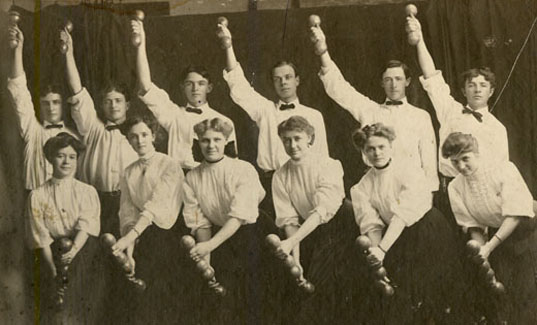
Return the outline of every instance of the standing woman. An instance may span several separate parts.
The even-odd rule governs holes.
[[[44,146],[44,155],[53,168],[52,178],[31,192],[28,203],[28,226],[27,231],[30,247],[39,250],[40,274],[41,281],[35,285],[41,297],[35,299],[40,302],[39,310],[42,318],[35,322],[50,323],[94,323],[98,321],[99,304],[103,294],[102,269],[98,260],[98,242],[95,237],[100,233],[100,204],[96,190],[91,186],[74,179],[78,157],[86,147],[68,133],[63,132],[47,140]],[[63,309],[57,313],[55,309],[54,300],[61,271],[61,264],[69,264],[68,286],[63,291]],[[59,253],[60,240],[66,238],[73,241],[71,249],[63,254]]]
[[[504,284],[506,292],[504,297],[497,297],[487,292],[487,288],[481,287],[476,299],[478,306],[490,322],[506,322],[510,324],[537,324],[537,279],[535,271],[537,267],[537,237],[536,222],[534,216],[532,196],[514,163],[508,162],[486,164],[480,157],[477,140],[471,135],[457,132],[448,135],[442,147],[443,158],[450,159],[453,166],[459,173],[450,184],[448,190],[451,206],[458,225],[466,231],[468,238],[476,240],[482,245],[479,254],[483,259],[488,259],[496,275],[497,280]]]
[[[455,300],[461,300],[462,287],[459,283],[462,271],[455,245],[455,236],[441,212],[432,207],[432,195],[423,171],[417,168],[413,168],[394,159],[392,143],[395,138],[394,130],[379,123],[375,123],[355,132],[353,136],[353,142],[361,151],[372,167],[362,178],[359,183],[351,188],[351,194],[356,220],[362,235],[368,236],[372,243],[370,250],[375,259],[383,263],[395,289],[394,297],[380,298],[378,294],[371,293],[370,303],[376,304],[376,312],[370,315],[379,322],[389,324],[420,324],[433,320],[437,323],[458,323],[456,317],[462,316]]]
[[[196,238],[197,244],[189,251],[192,258],[205,258],[214,269],[216,278],[227,290],[227,296],[220,301],[214,300],[215,296],[213,292],[202,291],[200,306],[202,324],[231,324],[264,323],[269,324],[278,323],[272,317],[279,317],[270,307],[278,300],[270,296],[269,281],[273,281],[274,276],[266,265],[262,247],[263,239],[272,223],[268,216],[260,215],[258,205],[266,195],[255,169],[250,163],[225,156],[225,148],[233,131],[233,127],[221,118],[205,119],[194,126],[199,142],[204,161],[187,174],[184,186],[185,196],[185,207],[183,213],[186,224]],[[198,291],[187,294],[199,295]]]
[[[315,129],[305,118],[295,115],[279,124],[277,132],[290,159],[274,173],[272,190],[276,215],[276,226],[283,229],[286,239],[281,242],[281,252],[292,255],[308,281],[312,282],[316,288],[313,294],[301,297],[296,290],[296,285],[289,285],[285,305],[292,309],[284,311],[287,318],[286,323],[295,324],[305,324],[318,323],[329,324],[333,322],[337,305],[336,278],[336,269],[341,255],[344,233],[338,233],[346,219],[352,221],[350,206],[342,205],[344,197],[343,170],[341,163],[324,155],[317,154],[311,150],[315,139]]]
[[[112,248],[115,255],[125,251],[131,263],[135,268],[136,277],[140,278],[146,282],[148,288],[141,294],[133,294],[128,311],[129,317],[126,322],[146,324],[151,323],[167,323],[174,315],[174,295],[176,280],[172,277],[177,271],[172,262],[176,259],[173,252],[177,251],[178,241],[169,229],[175,224],[183,201],[182,189],[184,177],[180,164],[170,157],[155,150],[154,141],[158,125],[152,114],[130,116],[121,126],[121,131],[127,138],[133,149],[137,152],[139,159],[127,167],[120,182],[121,197],[119,215],[121,237]],[[128,291],[120,294],[129,297]]]

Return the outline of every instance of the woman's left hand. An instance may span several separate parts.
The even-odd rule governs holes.
[[[70,264],[75,257],[78,252],[78,250],[74,247],[72,247],[68,252],[64,253],[61,257],[61,262],[63,265]]]
[[[199,259],[211,253],[213,249],[211,243],[210,245],[209,241],[204,241],[206,242],[201,242],[196,244],[191,250],[190,253],[190,257],[195,259]]]
[[[383,262],[383,261],[385,257],[385,253],[378,247],[371,247],[370,250],[370,256],[374,256],[370,258],[374,260],[373,261]],[[370,259],[368,256],[368,260]]]
[[[133,245],[136,238],[131,238],[130,233],[125,236],[121,238],[111,247],[113,255],[117,256],[118,255],[126,249],[132,245]]]
[[[488,241],[485,245],[481,246],[479,253],[480,256],[484,259],[488,259],[489,256],[491,252],[490,246],[488,245]]]

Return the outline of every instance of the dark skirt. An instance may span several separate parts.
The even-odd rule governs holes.
[[[104,270],[98,242],[97,238],[90,237],[69,266],[68,275],[68,283],[63,297],[64,303],[61,309],[56,306],[55,299],[58,286],[56,280],[51,278],[44,270],[46,266],[42,258],[40,264],[41,270],[35,270],[42,275],[36,283],[37,288],[36,292],[39,298],[39,311],[41,324],[93,324],[98,323],[101,318],[104,307],[105,285],[103,278]],[[60,255],[58,247],[59,242],[57,239],[51,246],[54,259],[59,261]]]
[[[476,307],[478,314],[486,317],[491,324],[498,324],[505,321],[509,324],[537,324],[537,219],[524,217],[513,233],[489,255],[489,261],[496,274],[496,279],[504,284],[506,291],[505,295],[493,295],[479,277],[475,267],[472,269],[477,290]],[[489,229],[491,237],[497,229]]]
[[[346,298],[342,289],[346,274],[344,270],[356,236],[358,232],[354,220],[352,205],[349,200],[344,200],[342,205],[333,218],[327,223],[319,226],[300,243],[300,254],[301,264],[304,269],[304,275],[307,280],[314,284],[315,290],[312,294],[304,293],[295,283],[286,268],[284,274],[285,287],[283,288],[284,296],[282,302],[283,324],[340,324],[343,303]]]
[[[356,262],[353,268],[354,278],[352,302],[357,308],[346,319],[346,324],[425,324],[434,319],[435,324],[464,324],[468,314],[465,306],[468,298],[465,293],[467,283],[464,276],[460,255],[461,246],[457,240],[457,236],[445,218],[439,210],[432,208],[423,218],[410,227],[404,229],[401,235],[387,253],[384,260],[384,266],[395,290],[395,294],[390,297],[384,297],[374,285],[374,277],[369,270],[364,256],[356,249]]]
[[[195,267],[194,261],[189,263],[189,278],[190,288],[186,293],[196,305],[188,315],[184,315],[184,321],[180,324],[279,324],[281,315],[278,311],[280,300],[280,294],[278,282],[282,278],[279,270],[270,263],[273,258],[265,247],[264,238],[270,233],[274,233],[276,229],[270,217],[261,212],[256,224],[242,225],[237,232],[219,247],[211,253],[211,266],[215,269],[215,279],[227,290],[227,294],[223,297],[216,295]],[[213,228],[213,235],[217,232],[218,228]]]

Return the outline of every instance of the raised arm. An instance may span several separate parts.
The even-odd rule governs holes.
[[[142,95],[148,92],[152,84],[149,65],[147,57],[146,44],[146,37],[143,22],[140,20],[131,20],[131,24],[132,32],[138,34],[140,37],[140,45],[136,49],[136,70],[140,92]]]
[[[66,71],[67,81],[72,94],[78,94],[82,89],[82,85],[78,69],[77,68],[74,56],[74,51],[72,38],[67,28],[64,28],[60,33],[60,37],[62,41],[66,46],[65,58],[66,66]]]
[[[217,35],[221,42],[221,46],[224,50],[226,55],[226,71],[230,71],[234,69],[238,64],[233,47],[232,40],[232,36],[230,31],[228,28],[228,22],[226,18],[221,17],[218,22],[217,27]]]
[[[411,32],[418,36],[418,41],[415,46],[416,46],[418,59],[420,67],[422,71],[424,78],[427,79],[432,76],[436,73],[436,68],[432,57],[425,43],[422,32],[421,25],[418,19],[412,16],[408,16],[406,24],[406,30],[409,34]]]

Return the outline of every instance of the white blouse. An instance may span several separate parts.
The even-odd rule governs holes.
[[[256,222],[259,214],[258,206],[265,196],[265,192],[259,180],[258,174],[254,167],[246,161],[226,157],[215,163],[203,162],[188,173],[184,184],[185,198],[185,207],[183,212],[186,226],[192,229],[192,233],[201,228],[209,228],[213,225],[222,226],[232,217],[240,220],[242,224],[252,224]]]
[[[27,233],[30,247],[34,249],[49,246],[55,239],[63,237],[70,237],[74,235],[79,231],[83,231],[92,236],[98,236],[100,231],[100,202],[96,190],[91,186],[73,178],[65,179],[61,179],[51,178],[41,186],[31,192],[28,201],[28,224]]]
[[[273,174],[272,190],[276,216],[275,225],[281,228],[287,225],[300,225],[299,217],[304,221],[314,212],[320,215],[322,224],[331,220],[340,207],[344,198],[343,175],[343,169],[340,162],[331,158],[312,153],[299,162],[290,159],[279,169]]]
[[[432,194],[426,180],[423,170],[419,169],[411,169],[406,166],[402,166],[393,161],[385,168],[381,169],[371,168],[362,178],[359,183],[351,187],[351,195],[356,221],[360,228],[360,233],[365,234],[373,230],[381,230],[391,223],[392,218],[400,218],[408,228],[421,219],[432,207]]]
[[[184,175],[179,163],[170,157],[159,152],[155,152],[152,156],[146,159],[142,158],[128,166],[120,183],[121,194],[119,215],[121,235],[124,235],[133,228],[140,234],[152,223],[163,229],[170,229],[176,221],[183,202],[183,194],[182,190]]]
[[[532,196],[520,173],[514,164],[510,162],[505,162],[496,165],[480,167],[474,174],[466,177],[460,174],[449,184],[448,192],[452,209],[458,224],[464,227],[477,227],[481,228],[492,227],[496,228],[500,227],[504,219],[509,216],[521,216],[534,217]]]

